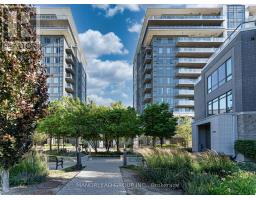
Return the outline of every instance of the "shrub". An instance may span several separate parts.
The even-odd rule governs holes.
[[[151,181],[155,183],[170,184],[178,184],[182,187],[185,181],[186,182],[189,178],[190,174],[193,170],[194,164],[193,166],[193,161],[189,153],[181,151],[154,150],[150,150],[152,151],[150,152],[145,153],[141,152],[145,159],[147,164],[147,168],[142,170],[142,174],[146,179]]]
[[[240,153],[244,155],[244,156],[255,160],[256,158],[256,140],[237,140],[235,143],[235,150]]]
[[[31,152],[27,154],[26,154],[23,160],[10,169],[10,185],[14,186],[17,185],[24,185],[36,183],[40,182],[44,180],[48,174],[48,168],[46,160],[44,156],[36,152]]]
[[[232,174],[234,172],[238,171],[238,169],[239,169],[237,165],[227,157],[214,154],[210,152],[209,152],[202,154],[199,158],[199,163],[201,170],[201,171],[212,174],[222,177]]]
[[[209,192],[209,194],[226,195],[255,195],[256,193],[256,174],[254,173],[246,172],[240,171],[242,172],[235,173],[231,176],[229,176],[225,179],[219,184],[212,188]]]
[[[194,195],[205,195],[209,194],[210,189],[216,185],[217,185],[221,182],[220,181],[218,178],[218,176],[205,173],[195,173],[191,175],[190,180],[184,184],[184,190],[185,194]]]

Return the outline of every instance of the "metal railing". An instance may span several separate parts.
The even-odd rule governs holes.
[[[180,15],[162,15],[160,16],[153,16],[149,17],[150,20],[161,19],[224,19],[224,16],[219,16],[221,15],[216,16],[212,16],[200,15],[186,15],[188,16]]]
[[[196,52],[194,53],[198,52],[203,53],[205,52],[206,53],[210,52],[210,53],[214,52],[219,48],[179,48],[178,47],[177,52],[190,52],[188,53],[193,52],[191,53]]]
[[[175,93],[178,95],[194,95],[194,90],[182,89],[178,89]]]
[[[201,73],[201,69],[197,69],[185,68],[179,68],[175,71],[178,73]]]
[[[199,26],[150,26],[149,29],[224,29],[224,26],[220,25],[221,26],[206,26],[203,25]]]
[[[211,37],[207,38],[201,38],[197,37],[199,38],[193,37],[179,37],[178,36],[177,41],[184,42],[224,42],[225,40],[226,39],[222,37],[220,38]]]
[[[177,100],[176,103],[176,105],[180,105],[189,106],[193,106],[194,104],[194,100]]]
[[[177,61],[177,63],[207,63],[208,59],[209,58],[178,58]]]

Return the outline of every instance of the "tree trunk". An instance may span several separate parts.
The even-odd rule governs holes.
[[[62,147],[63,151],[65,147],[65,137],[63,135],[63,140]]]
[[[82,169],[81,159],[79,145],[79,137],[76,137],[76,150],[77,160],[77,164],[76,165],[78,170]]]
[[[155,149],[156,138],[154,136],[152,139],[152,145]]]
[[[57,151],[59,154],[60,142],[60,136],[58,134],[57,139]]]
[[[120,152],[119,145],[119,137],[117,137],[116,140],[116,146],[117,152]]]
[[[1,174],[2,180],[2,189],[4,193],[10,192],[9,191],[9,170],[3,169]]]
[[[160,143],[162,149],[163,146],[163,137],[160,137]]]
[[[50,152],[52,152],[52,136],[50,136],[50,143],[49,144],[50,148]]]

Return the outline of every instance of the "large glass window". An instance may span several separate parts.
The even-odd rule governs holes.
[[[222,65],[222,66],[218,68],[218,76],[219,80],[218,83],[219,81],[219,86],[225,83],[226,79],[225,81],[226,77],[226,73],[225,64]]]
[[[228,5],[227,8],[227,16],[228,28],[233,29],[237,28],[238,25],[245,21],[245,6],[243,5]]]
[[[231,80],[232,78],[232,70],[231,59],[229,59],[226,61],[226,65],[227,77],[227,81]]]
[[[212,75],[212,79],[211,77],[212,81],[212,90],[215,90],[218,86],[218,73],[216,70]]]
[[[224,84],[226,82],[232,79],[232,69],[231,58],[230,58],[224,62],[219,68],[210,75],[207,78],[207,83],[208,93],[209,93],[216,89],[220,86]]]
[[[232,112],[232,91],[230,91],[218,97],[213,100],[208,102],[208,115],[212,115],[224,113],[228,112]]]
[[[213,100],[213,115],[216,114],[218,114],[218,99],[219,98]]]
[[[211,81],[211,76],[208,76],[207,80],[208,88],[208,93],[210,93],[212,88]]]
[[[227,112],[232,112],[232,103],[233,105],[232,100],[232,93],[230,90],[227,94]]]

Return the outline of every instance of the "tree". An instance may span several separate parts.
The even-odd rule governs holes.
[[[44,67],[40,64],[41,58],[41,51],[38,43],[34,49],[23,49],[20,51],[0,51],[0,93],[1,91],[0,100],[0,164],[2,169],[2,183],[3,191],[6,192],[9,190],[9,169],[21,160],[24,154],[30,150],[32,146],[32,136],[36,127],[36,123],[39,118],[43,117],[46,112],[48,95],[47,97],[46,74]],[[36,34],[29,19],[24,15],[24,21],[27,20],[27,24],[23,24],[34,40],[36,40]],[[30,6],[21,5],[20,8],[28,12],[32,9]],[[2,5],[0,11],[0,16],[3,16],[2,9]],[[5,10],[9,10],[9,6],[5,5]],[[0,46],[3,47],[2,40],[0,42]],[[21,41],[21,37],[17,36],[19,41]],[[1,21],[1,23],[7,23],[9,22]]]
[[[41,145],[47,140],[48,136],[48,135],[42,132],[36,132],[33,134],[32,141],[33,139],[33,143],[35,146],[40,145]]]
[[[192,140],[192,119],[189,117],[180,117],[178,121],[179,122],[177,126],[176,127],[176,132],[175,130],[176,135],[180,136],[181,137],[185,140],[185,146],[188,147],[188,145]]]
[[[143,127],[145,135],[154,137],[153,138],[153,146],[155,146],[155,138],[159,136],[161,147],[162,147],[164,138],[169,138],[175,134],[175,128],[177,121],[177,120],[173,115],[173,113],[169,111],[169,107],[168,104],[162,103],[160,104],[152,104],[145,108],[145,109],[142,115],[142,119]]]

